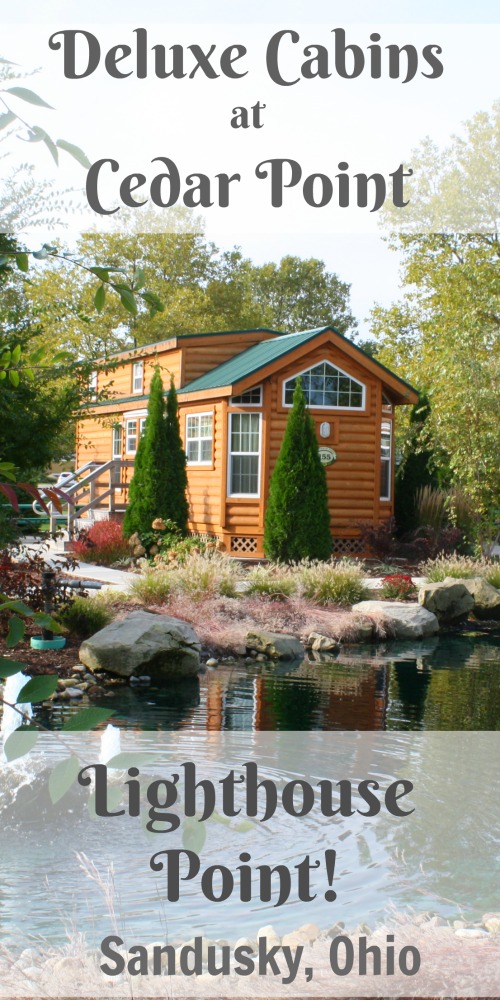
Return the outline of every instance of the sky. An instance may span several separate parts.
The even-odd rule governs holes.
[[[21,12],[12,4],[2,15],[3,54],[26,67],[41,67],[35,80],[25,82],[48,100],[56,111],[30,110],[31,121],[83,147],[91,160],[113,157],[120,165],[119,176],[141,171],[151,180],[150,161],[156,156],[171,156],[183,179],[190,171],[241,173],[227,210],[214,206],[206,211],[206,233],[224,248],[236,244],[258,264],[288,254],[319,257],[351,287],[352,306],[364,336],[368,331],[365,321],[374,302],[387,305],[398,296],[399,259],[381,239],[377,215],[352,206],[343,212],[334,204],[318,209],[305,204],[301,180],[318,171],[334,179],[337,163],[348,158],[353,171],[391,173],[400,162],[411,163],[412,150],[428,134],[442,147],[474,112],[488,108],[498,96],[499,0],[420,0],[419,5],[388,0],[350,0],[349,4],[326,0],[256,0],[250,5],[237,0],[187,0],[183,3],[125,0],[86,0],[84,11],[79,0],[24,1]],[[168,80],[111,80],[101,67],[86,80],[67,81],[62,74],[62,54],[49,51],[47,40],[51,33],[71,26],[95,32],[103,49],[132,39],[132,30],[140,25],[148,28],[148,42],[225,45],[244,41],[248,49],[248,72],[246,80]],[[263,55],[269,36],[279,28],[294,28],[300,34],[299,52],[307,44],[321,43],[331,50],[331,30],[339,25],[346,28],[348,41],[368,45],[370,31],[380,30],[383,42],[414,43],[419,51],[429,42],[442,44],[445,74],[432,82],[420,76],[404,86],[397,80],[312,80],[287,88],[270,84]],[[304,174],[294,190],[285,191],[283,209],[272,209],[268,181],[256,180],[255,164],[272,157],[294,158]],[[256,99],[266,104],[263,129],[235,130],[229,126],[233,105],[249,107]],[[56,174],[60,185],[82,184],[82,170],[64,157]],[[37,143],[34,161],[39,177],[54,174],[49,160]],[[118,180],[103,172],[103,201],[117,199]],[[297,69],[296,50],[291,46],[284,65]],[[18,159],[34,149],[19,143]],[[73,221],[72,236],[83,223]]]

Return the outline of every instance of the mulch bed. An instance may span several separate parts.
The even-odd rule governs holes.
[[[5,657],[25,664],[27,671],[31,676],[57,673],[61,678],[72,677],[74,666],[79,663],[78,652],[81,640],[77,638],[68,636],[66,646],[61,650],[47,650],[41,651],[31,649],[29,642],[31,635],[40,635],[40,630],[35,628],[29,620],[26,624],[26,639],[13,649],[8,648],[3,637],[0,638],[0,657]]]

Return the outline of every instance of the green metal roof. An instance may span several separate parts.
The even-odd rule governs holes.
[[[322,333],[322,328],[298,333],[281,335],[271,340],[261,342],[243,351],[182,388],[178,391],[179,396],[190,393],[229,386],[238,382],[283,356]]]
[[[264,341],[245,350],[178,390],[179,396],[233,385],[257,372],[279,358],[284,356],[321,334],[330,331],[343,340],[347,341],[365,360],[367,357],[383,371],[390,375],[412,391],[417,392],[413,387],[365,352],[354,343],[330,326],[320,328],[296,333],[281,335],[272,340]]]

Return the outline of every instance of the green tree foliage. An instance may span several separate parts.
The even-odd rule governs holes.
[[[293,401],[281,448],[271,479],[265,519],[264,550],[269,559],[285,561],[297,561],[304,558],[317,559],[329,559],[332,553],[326,474],[319,457],[318,445],[313,420],[308,412],[301,382],[297,378]]]
[[[421,165],[419,175],[432,177],[432,186],[421,185],[409,221],[410,232],[393,233],[391,243],[403,256],[402,274],[406,289],[403,302],[388,309],[376,308],[372,315],[372,332],[379,344],[378,358],[403,377],[427,391],[432,408],[428,423],[433,448],[444,455],[444,464],[450,468],[454,484],[464,489],[481,513],[500,505],[500,437],[498,433],[498,399],[500,395],[500,238],[498,232],[500,197],[497,163],[500,146],[500,103],[488,114],[482,112],[466,123],[463,137],[454,139],[446,153],[439,153],[427,141],[412,165]],[[443,232],[432,231],[442,224]]]
[[[141,534],[150,531],[153,519],[164,516],[163,506],[169,487],[169,474],[166,435],[165,404],[163,384],[159,370],[157,368],[152,377],[145,430],[139,441],[135,460],[134,473],[130,484],[128,503],[124,524],[124,533],[128,536],[135,532]]]
[[[148,303],[136,293],[137,313],[124,316],[118,296],[107,295],[105,310],[97,317],[94,307],[96,290],[94,274],[60,265],[38,270],[29,290],[31,308],[43,321],[45,339],[51,350],[78,350],[86,356],[98,347],[104,357],[125,347],[138,346],[189,333],[262,327],[288,331],[333,324],[344,334],[355,329],[355,323],[349,308],[349,286],[327,270],[321,261],[287,257],[278,264],[253,265],[237,248],[222,251],[199,232],[188,231],[195,221],[184,213],[172,210],[169,222],[173,232],[137,232],[138,223],[133,217],[127,221],[127,231],[88,235],[79,239],[76,250],[83,260],[98,260],[124,267],[131,287],[146,281],[149,292],[161,300],[163,311],[152,315]]]
[[[175,388],[171,385],[165,405],[164,388],[159,369],[156,369],[152,377],[145,430],[138,446],[135,462],[134,473],[129,490],[129,500],[124,523],[124,532],[128,537],[136,531],[140,536],[149,533],[156,518],[171,519],[184,533],[187,527],[186,472],[186,460],[180,437]]]
[[[419,402],[412,407],[406,438],[402,451],[402,460],[396,473],[395,486],[395,515],[398,529],[402,534],[412,531],[418,526],[415,505],[416,493],[422,487],[428,485],[432,487],[438,486],[438,478],[436,466],[436,458],[428,440],[428,421],[431,410],[428,397],[421,393]]]
[[[327,271],[324,262],[315,258],[305,259],[290,255],[285,257],[278,263],[270,262],[253,269],[252,279],[255,298],[266,317],[266,324],[274,329],[292,332],[332,325],[342,334],[353,332],[357,325],[349,306],[350,285],[340,280],[337,275]]]
[[[179,529],[183,534],[187,533],[188,510],[187,489],[186,456],[182,444],[180,432],[177,396],[172,377],[166,403],[166,441],[169,469],[169,485],[167,501],[168,509],[164,515],[176,524]]]

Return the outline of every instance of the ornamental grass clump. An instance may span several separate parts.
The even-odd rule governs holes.
[[[132,595],[146,605],[151,605],[167,603],[173,591],[174,575],[173,571],[169,570],[149,569],[143,575],[133,580],[131,587],[131,591]]]
[[[477,559],[467,556],[450,556],[440,555],[434,559],[421,563],[420,572],[431,582],[442,582],[447,577],[462,579],[477,577],[482,577],[493,586],[500,590],[500,563],[494,560],[484,559]]]
[[[100,598],[85,598],[78,596],[62,608],[58,615],[60,621],[70,634],[83,639],[88,638],[108,625],[112,620],[113,616],[112,612]]]
[[[211,551],[204,553],[193,553],[187,556],[182,565],[172,571],[173,585],[175,592],[190,596],[194,600],[201,600],[206,597],[213,597],[217,596],[234,597],[237,593],[237,584],[241,579],[242,574],[240,565],[233,559],[226,554],[216,551]]]
[[[271,564],[266,566],[258,566],[252,569],[246,578],[248,586],[246,592],[250,595],[262,595],[274,598],[289,598],[297,592],[297,579],[292,569],[280,564]]]
[[[334,562],[309,561],[305,560],[298,564],[296,570],[303,596],[321,605],[334,604],[345,606],[351,605],[364,599],[369,595],[364,585],[362,566],[347,559],[342,559]]]

